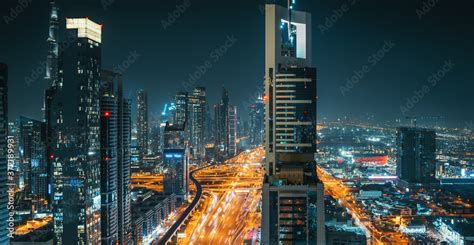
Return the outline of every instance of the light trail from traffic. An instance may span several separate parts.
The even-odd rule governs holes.
[[[345,207],[356,221],[356,223],[366,231],[368,237],[373,238],[373,244],[387,244],[382,241],[390,242],[388,244],[398,244],[403,245],[408,244],[408,240],[406,238],[402,233],[394,231],[387,232],[383,232],[378,229],[374,225],[371,220],[370,216],[365,213],[363,209],[357,206],[357,201],[353,197],[349,189],[341,180],[337,179],[323,169],[319,165],[317,168],[317,173],[319,178],[324,184],[325,191],[331,196],[335,199],[338,200],[341,205]]]
[[[29,233],[33,231],[41,228],[45,226],[52,221],[53,217],[51,216],[46,216],[46,217],[39,219],[28,220],[26,224],[15,227],[15,234],[18,235],[24,235]]]
[[[261,215],[259,211],[259,205],[261,198],[261,190],[264,172],[261,162],[264,154],[263,148],[258,148],[251,151],[244,152],[222,164],[218,164],[196,172],[195,177],[202,186],[204,192],[202,201],[183,230],[178,235],[178,244],[242,244],[249,233],[254,232],[259,228],[261,220]]]
[[[131,176],[131,185],[132,189],[137,188],[145,188],[156,191],[157,192],[162,192],[163,190],[163,175],[161,174],[135,174]]]

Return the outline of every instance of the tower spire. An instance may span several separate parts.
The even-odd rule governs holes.
[[[49,31],[47,41],[49,48],[47,58],[45,79],[48,81],[50,86],[55,86],[57,82],[58,78],[58,51],[59,53],[58,46],[58,32],[59,28],[58,15],[58,8],[55,0],[50,1],[51,8],[49,24]]]

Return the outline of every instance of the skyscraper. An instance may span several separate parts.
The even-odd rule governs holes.
[[[237,147],[237,133],[238,129],[237,127],[238,123],[237,108],[236,106],[229,106],[228,111],[228,136],[227,134],[228,140],[228,156],[232,156],[236,155],[238,150]]]
[[[48,82],[49,86],[55,85],[58,79],[58,60],[59,52],[58,33],[59,35],[58,8],[54,0],[50,1],[51,8],[49,24],[49,30],[48,37],[47,41],[49,46],[49,49],[47,57],[45,80]]]
[[[35,206],[33,210],[40,210],[45,211],[46,206],[45,201],[48,195],[48,179],[47,177],[48,173],[46,157],[45,127],[44,123],[36,120],[24,117],[20,117],[18,120],[19,132],[19,156],[21,167],[21,173],[24,177],[25,192],[32,200]]]
[[[316,151],[316,69],[311,67],[311,15],[305,12],[295,11],[290,6],[286,8],[272,4],[267,4],[265,9],[266,17],[266,50],[265,93],[263,98],[265,105],[265,127],[266,173],[263,189],[262,214],[262,244],[325,244],[324,203],[324,189],[316,174],[316,163],[313,158]]]
[[[160,144],[160,130],[161,118],[157,116],[152,116],[150,119],[150,130],[149,139],[150,137],[149,144],[149,152],[154,155],[156,156],[157,154],[161,153]]]
[[[229,150],[229,95],[227,90],[223,87],[222,98],[219,104],[215,105],[214,109],[215,115],[214,119],[215,121],[215,139],[216,155],[220,158],[228,156]]]
[[[264,132],[264,114],[265,106],[261,97],[259,97],[255,103],[250,105],[249,110],[249,127],[250,145],[253,147],[259,146],[263,144],[265,135]]]
[[[165,149],[163,152],[163,163],[165,167],[163,179],[163,186],[165,194],[176,194],[178,199],[183,202],[186,198],[188,193],[188,188],[189,182],[188,178],[189,160],[187,148],[181,149]]]
[[[8,244],[8,234],[7,223],[8,215],[7,202],[8,198],[7,187],[7,171],[8,167],[7,162],[7,145],[8,123],[8,99],[7,95],[8,87],[8,67],[5,63],[0,63],[0,122],[1,126],[0,131],[0,244]]]
[[[118,178],[117,171],[118,167],[117,154],[118,145],[117,147],[118,135],[117,125],[118,117],[118,103],[114,89],[114,74],[106,71],[102,71],[101,76],[102,81],[100,95],[100,113],[101,117],[100,122],[100,131],[101,183],[101,244],[115,244],[118,240],[118,229],[117,225],[118,217],[118,202],[117,198],[118,194],[117,188]]]
[[[206,100],[206,88],[202,87],[196,87],[193,92],[188,101],[189,113],[189,131],[190,143],[193,151],[192,154],[195,159],[201,159],[205,157],[205,143],[206,107],[207,109]]]
[[[174,119],[173,123],[174,125],[183,127],[187,129],[189,125],[187,125],[188,115],[188,93],[186,92],[181,92],[177,93],[174,99],[175,104]]]
[[[131,113],[130,102],[123,98],[123,83],[122,76],[123,75],[102,69],[101,104],[101,172],[102,212],[101,211],[102,244],[128,244],[130,240],[130,226],[131,222],[130,197],[130,167]]]
[[[397,175],[401,181],[407,184],[428,184],[436,182],[435,174],[436,168],[436,134],[434,130],[411,127],[402,127],[397,129]]]
[[[100,109],[99,104],[100,96],[99,92],[100,82],[101,52],[101,25],[95,23],[87,18],[66,18],[67,37],[75,37],[70,46],[60,54],[61,64],[58,81],[50,87],[46,93],[46,108],[45,113],[47,126],[48,146],[48,160],[52,170],[52,179],[54,228],[57,244],[99,244],[101,239],[100,216],[101,201],[100,176]]]
[[[123,98],[123,88],[119,85],[118,99],[119,103],[118,108],[118,114],[119,118],[118,123],[118,172],[118,232],[119,244],[129,244],[132,235],[131,228],[131,187],[130,183],[131,171],[131,129],[132,125],[131,118],[131,107],[132,107],[130,99]]]
[[[137,98],[137,136],[139,155],[141,160],[147,155],[148,151],[148,132],[149,134],[148,127],[148,105],[147,92],[143,90],[139,90]]]
[[[183,201],[187,198],[189,182],[189,147],[188,142],[185,138],[185,129],[183,126],[175,125],[171,125],[167,123],[164,130],[164,139],[163,162],[164,167],[163,182],[164,192],[167,194],[176,194],[179,200]]]

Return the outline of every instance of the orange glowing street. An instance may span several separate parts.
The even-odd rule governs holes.
[[[247,239],[256,241],[256,235],[261,222],[261,216],[259,208],[259,203],[261,199],[261,188],[264,173],[261,162],[264,153],[262,147],[248,152],[244,152],[237,156],[222,164],[214,165],[199,171],[194,175],[202,186],[204,192],[201,202],[183,230],[178,235],[178,244],[242,244]]]
[[[131,183],[132,189],[135,188],[145,188],[153,190],[157,192],[162,192],[163,190],[163,175],[161,174],[135,174],[131,176]]]
[[[382,232],[377,229],[371,221],[371,218],[357,205],[357,201],[353,198],[350,192],[343,182],[335,178],[320,167],[318,165],[317,170],[319,179],[324,183],[325,192],[326,192],[341,203],[349,212],[360,226],[365,230],[367,237],[371,237],[373,244],[386,244],[387,241],[390,244],[408,244],[408,240],[404,237],[402,233],[396,232]]]

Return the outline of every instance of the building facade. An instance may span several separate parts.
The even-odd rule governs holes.
[[[188,179],[189,161],[187,149],[165,149],[163,153],[163,164],[165,169],[163,175],[163,186],[165,194],[174,194],[183,202],[186,198],[188,193],[189,177]]]
[[[249,106],[249,130],[250,144],[252,147],[256,147],[262,145],[263,145],[264,141],[265,134],[264,127],[264,114],[265,106],[263,102],[263,99],[260,97],[255,103]]]
[[[400,180],[409,184],[425,184],[436,183],[436,134],[434,130],[410,127],[402,127],[397,129],[397,175]]]
[[[262,244],[326,244],[325,234],[324,189],[316,174],[316,163],[314,159],[316,148],[316,69],[311,67],[311,15],[305,12],[292,10],[292,5],[287,8],[272,4],[267,4],[265,8],[265,34],[266,38],[265,83],[265,92],[263,99],[265,106],[265,132],[266,174],[263,186],[262,201]]]
[[[220,103],[214,106],[215,142],[216,152],[219,158],[227,156],[229,143],[228,130],[228,125],[229,125],[228,121],[229,115],[228,111],[229,107],[229,95],[227,90],[223,87],[222,96]]]
[[[49,86],[54,86],[58,81],[59,75],[58,71],[59,63],[58,64],[59,56],[59,43],[58,39],[59,29],[59,23],[58,19],[59,9],[56,5],[55,1],[53,0],[49,3],[51,4],[51,9],[49,23],[49,27],[48,38],[47,40],[49,48],[48,52],[47,57],[45,80],[47,81]]]
[[[190,140],[189,140],[192,150],[192,154],[193,158],[197,160],[205,158],[205,142],[206,120],[206,110],[207,106],[206,101],[206,87],[197,87],[193,90],[193,94],[189,98],[188,106],[189,110],[189,134]]]
[[[67,36],[72,37],[70,46],[60,54],[61,65],[57,82],[50,87],[46,93],[45,114],[47,126],[47,145],[48,163],[51,167],[52,201],[56,242],[60,244],[99,244],[101,239],[100,224],[101,220],[100,159],[100,113],[99,100],[101,53],[101,25],[95,23],[87,18],[66,18]]]
[[[165,194],[175,194],[180,201],[184,201],[187,197],[189,189],[189,145],[185,138],[185,128],[181,126],[171,125],[168,123],[164,129],[164,139],[163,162],[164,169],[163,180],[163,185]]]
[[[101,71],[101,78],[100,101],[100,135],[101,187],[101,244],[115,244],[118,240],[118,204],[117,195],[118,182],[117,167],[118,169],[117,153],[118,145],[117,147],[118,135],[117,125],[118,119],[118,105],[114,90],[113,75],[106,71]]]
[[[147,92],[143,90],[139,90],[137,97],[137,144],[139,152],[140,159],[143,159],[148,153],[148,136],[149,132],[148,125],[148,103]]]
[[[227,134],[228,140],[228,157],[236,155],[238,151],[237,144],[238,121],[237,108],[236,106],[235,106],[229,106],[228,111],[228,136]]]
[[[24,189],[25,192],[35,205],[34,209],[44,211],[48,208],[45,204],[48,194],[48,173],[46,157],[45,132],[45,123],[32,119],[24,117],[20,117],[18,120],[19,133],[18,137],[20,166],[21,172],[20,172],[23,177]]]
[[[106,208],[102,210],[102,243],[105,244],[129,244],[131,240],[131,203],[130,205],[131,191],[130,181],[131,173],[131,101],[123,97],[123,79],[121,74],[106,70],[102,70],[101,75],[102,80],[101,89],[101,178],[102,206]]]
[[[186,92],[181,92],[177,93],[174,99],[175,104],[174,117],[173,123],[174,125],[183,127],[187,129],[189,125],[187,125],[188,115],[188,93]]]

